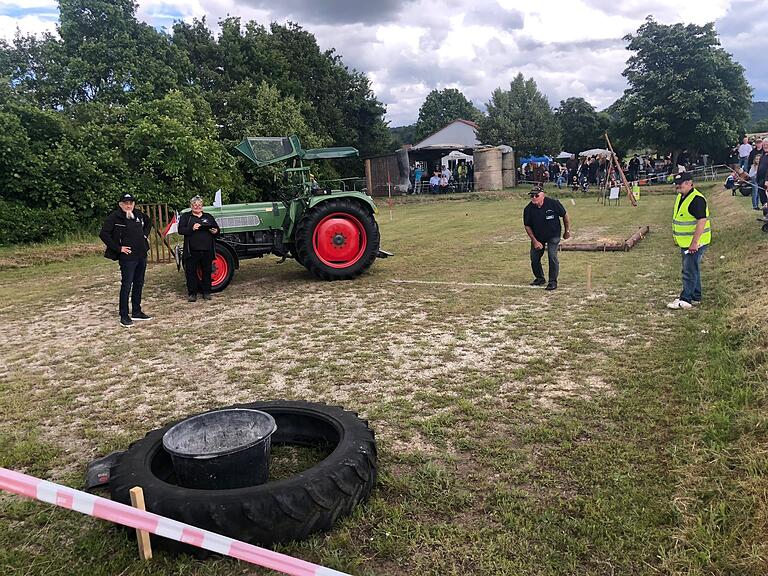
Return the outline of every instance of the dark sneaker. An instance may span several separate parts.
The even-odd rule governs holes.
[[[129,317],[121,317],[120,322],[121,326],[128,328],[133,326],[133,322],[131,318]]]
[[[211,294],[207,293],[204,293],[202,296],[204,300],[211,300]]]
[[[541,286],[545,284],[546,283],[544,279],[537,279],[539,278],[535,279],[529,284],[532,286]]]
[[[142,311],[140,311],[140,312],[132,314],[131,316],[134,321],[136,320],[143,321],[151,320],[153,318]]]
[[[555,283],[550,283],[546,286],[545,290],[550,291],[554,290],[557,288],[557,284]]]
[[[195,294],[191,294],[189,295],[188,296],[188,302],[196,302],[197,298],[197,295]]]

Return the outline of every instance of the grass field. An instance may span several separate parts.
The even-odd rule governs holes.
[[[768,255],[748,200],[704,187],[713,213],[715,240],[703,263],[704,305],[688,313],[664,308],[680,289],[680,262],[669,233],[673,196],[646,193],[638,206],[605,207],[591,198],[562,198],[573,220],[574,242],[626,239],[639,225],[650,224],[651,234],[628,253],[563,252],[559,289],[552,293],[526,286],[532,278],[521,216],[526,199],[522,193],[476,194],[462,197],[410,198],[379,210],[383,248],[396,253],[353,282],[320,283],[293,261],[278,265],[275,258],[244,262],[230,287],[210,302],[186,303],[183,275],[169,264],[149,269],[144,307],[156,319],[124,331],[116,315],[119,276],[115,264],[98,256],[68,257],[68,247],[48,246],[17,255],[5,248],[0,256],[0,465],[80,488],[86,464],[169,421],[204,409],[259,399],[303,399],[341,405],[369,419],[379,445],[380,482],[371,499],[330,532],[278,548],[283,552],[357,575],[544,575],[577,574],[765,575],[768,571],[768,436],[766,432],[766,302],[762,287]],[[9,495],[0,495],[0,574],[215,575],[272,573],[221,558],[202,561],[159,553],[149,565],[138,560],[133,539],[105,523]],[[587,265],[593,269],[592,292],[586,286]]]

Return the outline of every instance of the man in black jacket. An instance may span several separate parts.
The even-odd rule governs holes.
[[[118,201],[119,208],[109,215],[102,226],[100,237],[106,246],[105,257],[119,261],[121,273],[121,285],[119,305],[120,323],[123,327],[131,327],[134,320],[150,320],[151,316],[144,313],[141,308],[141,301],[147,261],[148,242],[147,238],[152,225],[150,219],[140,211],[135,209],[135,199],[130,193],[124,193]],[[129,315],[128,304],[129,294],[131,298],[131,314]]]
[[[178,226],[178,233],[185,237],[183,250],[184,256],[184,264],[188,293],[188,302],[196,302],[198,292],[202,293],[203,299],[207,300],[211,298],[211,285],[212,263],[215,257],[215,238],[219,233],[219,226],[212,215],[203,211],[203,199],[199,196],[195,196],[190,201],[191,212],[182,214]],[[201,271],[201,278],[197,276],[198,267]]]

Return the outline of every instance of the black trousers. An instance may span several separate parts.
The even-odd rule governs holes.
[[[121,258],[119,262],[121,273],[121,285],[119,303],[119,311],[121,319],[129,317],[129,295],[133,314],[137,314],[142,311],[141,308],[142,292],[144,283],[147,260],[146,258],[134,259],[125,259]]]
[[[188,294],[193,295],[198,293],[211,294],[212,255],[211,252],[207,251],[190,251],[185,256],[185,271]],[[197,275],[200,270],[202,273],[202,279]]]

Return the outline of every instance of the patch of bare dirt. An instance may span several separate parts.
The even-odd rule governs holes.
[[[282,282],[278,279],[261,280],[217,294],[211,302],[186,303],[181,293],[171,294],[152,288],[154,273],[166,282],[175,272],[166,267],[150,270],[144,308],[156,317],[127,330],[120,327],[115,310],[119,281],[113,269],[90,277],[85,291],[79,278],[59,278],[64,296],[42,301],[34,311],[12,303],[0,312],[3,328],[0,332],[0,376],[28,384],[27,409],[45,416],[41,439],[90,457],[98,452],[99,438],[121,437],[128,431],[140,434],[169,420],[214,407],[260,399],[294,398],[338,404],[361,411],[398,399],[412,401],[418,412],[415,422],[455,407],[434,406],[429,397],[468,398],[473,380],[492,380],[500,382],[493,395],[500,404],[525,394],[543,410],[556,410],[562,399],[611,393],[604,376],[608,358],[637,337],[637,327],[628,322],[596,322],[583,332],[602,352],[589,357],[569,351],[560,340],[570,320],[594,302],[569,296],[569,306],[553,305],[545,295],[526,292],[525,301],[505,303],[486,311],[446,315],[433,312],[442,292],[456,290],[450,287],[373,287],[352,283]],[[436,449],[424,437],[400,437],[397,427],[380,422],[373,424],[394,447],[430,452]],[[78,460],[66,458],[61,473]],[[554,382],[545,374],[558,374]]]

